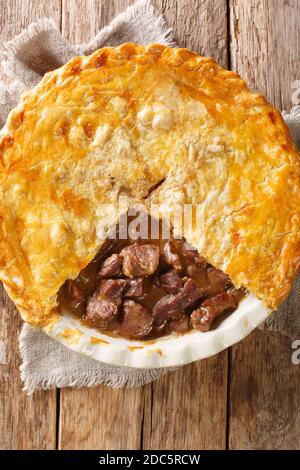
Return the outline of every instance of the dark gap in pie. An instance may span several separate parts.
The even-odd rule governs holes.
[[[129,196],[130,196],[132,192],[131,189],[126,186],[122,184],[121,184],[119,188],[118,189],[118,194],[122,194],[120,193],[127,194]],[[108,175],[111,183],[111,186],[114,188],[116,186],[117,182],[116,178],[110,174]]]
[[[109,334],[134,339],[151,339],[175,332],[181,335],[195,328],[204,332],[209,330],[219,319],[234,311],[245,294],[244,288],[236,289],[228,276],[208,263],[185,239],[175,239],[172,233],[166,237],[162,222],[145,215],[147,219],[147,229],[146,236],[121,236],[121,222],[117,227],[115,239],[107,239],[91,263],[83,269],[75,280],[67,280],[60,289],[58,295],[58,303],[61,310],[66,310],[80,318],[90,325],[104,331]]]
[[[147,195],[142,199],[147,199],[151,194],[154,191],[163,184],[166,179],[167,178],[164,178],[162,179],[152,186],[150,188],[148,191]]]
[[[133,195],[132,194],[132,190],[126,186],[122,184],[122,186],[121,184],[118,191],[118,195],[123,194],[129,196]]]
[[[110,175],[109,176],[111,183],[111,185],[114,187],[116,183],[115,177],[114,177]]]

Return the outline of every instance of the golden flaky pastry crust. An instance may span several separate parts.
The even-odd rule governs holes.
[[[224,70],[212,60],[185,49],[173,49],[159,45],[146,47],[125,43],[121,47],[101,49],[88,57],[76,57],[60,69],[48,73],[37,87],[23,95],[18,107],[11,112],[0,139],[0,217],[1,225],[0,256],[1,278],[12,299],[26,320],[34,324],[45,324],[56,315],[56,293],[66,278],[75,278],[83,267],[94,257],[102,242],[99,237],[99,224],[110,223],[110,212],[103,209],[102,203],[117,205],[118,196],[124,188],[132,201],[161,203],[166,208],[165,217],[169,217],[167,209],[175,202],[200,204],[197,212],[198,232],[192,230],[193,223],[187,224],[184,235],[210,263],[228,273],[236,286],[243,285],[270,307],[275,308],[288,293],[299,264],[300,250],[300,172],[299,157],[279,112],[266,102],[261,95],[251,93],[236,73]],[[148,196],[150,188],[162,181],[161,185]]]

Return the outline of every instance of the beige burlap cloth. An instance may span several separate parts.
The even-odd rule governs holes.
[[[31,25],[21,34],[5,44],[2,71],[8,84],[0,86],[0,129],[4,124],[8,113],[17,102],[21,93],[39,82],[44,73],[60,66],[69,60],[72,56],[80,54],[89,54],[100,47],[117,45],[126,42],[135,42],[141,44],[159,43],[171,46],[175,45],[171,29],[166,24],[162,16],[154,9],[149,0],[140,0],[114,19],[111,24],[100,31],[89,43],[73,47],[64,40],[51,19],[43,19],[37,23]],[[40,331],[33,329],[25,323],[20,334],[21,374],[25,389],[29,394],[36,390],[70,386],[78,387],[85,386],[94,386],[101,383],[114,387],[142,385],[158,378],[166,369],[145,370],[108,366],[92,359],[72,352],[48,337]],[[300,317],[296,314],[299,303],[299,280],[291,295],[277,313],[268,320],[267,327],[293,336],[300,331]],[[290,115],[283,115],[296,140],[300,135],[300,107],[295,107]]]

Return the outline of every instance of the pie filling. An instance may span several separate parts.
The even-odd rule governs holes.
[[[184,239],[175,239],[173,235],[163,239],[160,222],[159,237],[153,238],[149,233],[147,238],[131,238],[121,239],[118,231],[114,240],[108,239],[90,264],[82,270],[76,280],[67,280],[59,290],[58,301],[60,310],[66,310],[80,318],[86,323],[107,333],[132,339],[151,339],[175,332],[181,335],[195,328],[203,332],[208,331],[218,318],[234,311],[245,294],[244,288],[236,289],[227,275],[206,262],[192,246]]]

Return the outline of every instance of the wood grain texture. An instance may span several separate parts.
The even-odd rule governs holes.
[[[253,0],[249,1],[237,0],[230,0],[230,33],[231,65],[247,82],[252,89],[263,93],[271,103],[282,109],[289,111],[291,107],[292,82],[300,78],[300,0]]]
[[[227,0],[216,0],[212,1],[202,0],[197,0],[193,1],[187,0],[154,0],[153,2],[162,13],[169,26],[173,28],[176,41],[179,46],[192,49],[203,55],[211,56],[218,62],[224,66],[227,66]]]
[[[100,29],[108,24],[117,14],[122,12],[127,7],[135,3],[134,0],[111,0],[107,1],[103,0],[62,0],[62,31],[65,38],[73,44],[78,44],[89,41]]]
[[[229,390],[230,394],[229,447],[235,449],[269,449],[300,448],[300,387],[299,368],[291,363],[291,340],[277,333],[256,330],[247,339],[232,348]],[[299,54],[300,40],[299,20],[300,14],[300,1],[267,0],[246,2],[238,0],[231,2],[231,65],[248,81],[250,86],[266,95],[271,102],[280,108],[291,109],[291,82],[300,76]]]
[[[5,356],[4,364],[0,364],[0,449],[54,449],[56,440],[56,395],[55,391],[43,392],[37,392],[30,396],[26,395],[22,390],[22,386],[19,375],[19,359],[18,337],[21,321],[19,314],[1,286],[0,291],[0,338],[5,345],[6,352]]]
[[[0,449],[54,449],[56,444],[56,391],[40,392],[28,396],[23,392],[19,376],[19,359],[18,337],[21,321],[18,313],[1,286],[0,293],[0,339],[4,342],[6,350],[5,364],[0,364]],[[0,0],[0,58],[2,58],[3,42],[10,39],[31,23],[45,16],[52,16],[60,25],[60,0],[49,1],[45,0],[34,1],[12,0]]]
[[[168,25],[173,28],[176,41],[182,47],[188,47],[204,55],[211,55],[220,63],[227,65],[227,0],[197,0],[192,2],[188,0],[153,0],[153,4],[163,15]],[[74,44],[86,42],[98,32],[100,28],[108,24],[114,17],[128,6],[133,4],[135,0],[112,0],[108,1],[88,0],[63,0],[62,29],[66,38]],[[80,15],[77,14],[80,7]]]
[[[226,392],[227,382],[227,354],[224,352],[212,358],[180,368],[174,373],[166,375],[159,380],[147,386],[147,392],[146,396],[143,435],[143,449],[226,449],[226,418],[227,396]]]
[[[60,430],[59,449],[139,449],[143,415],[144,399],[144,388],[123,389],[113,390],[104,386],[100,386],[96,388],[88,388],[79,390],[69,389],[65,389],[61,391],[60,425]]]
[[[230,379],[229,448],[234,449],[300,449],[300,390],[299,367],[291,363],[291,339],[272,332],[256,330],[245,340],[232,348]]]
[[[60,448],[79,448],[83,449],[104,448],[110,449],[123,448],[145,448],[149,449],[162,448],[192,449],[196,447],[213,448],[225,448],[226,442],[227,361],[227,351],[212,359],[188,366],[165,376],[160,380],[141,389],[113,391],[104,387],[80,390],[61,390],[60,436]],[[182,45],[198,50],[207,55],[212,55],[226,67],[227,63],[226,35],[226,2],[222,0],[213,2],[207,0],[194,2],[169,0],[158,0],[153,3],[165,14],[166,19],[173,28],[176,36]],[[87,0],[80,2],[81,14],[74,7],[75,0],[63,0],[62,33],[73,43],[85,42],[92,36],[126,6],[134,2],[115,0],[110,2]],[[209,28],[200,27],[199,18],[204,22],[209,19]]]

